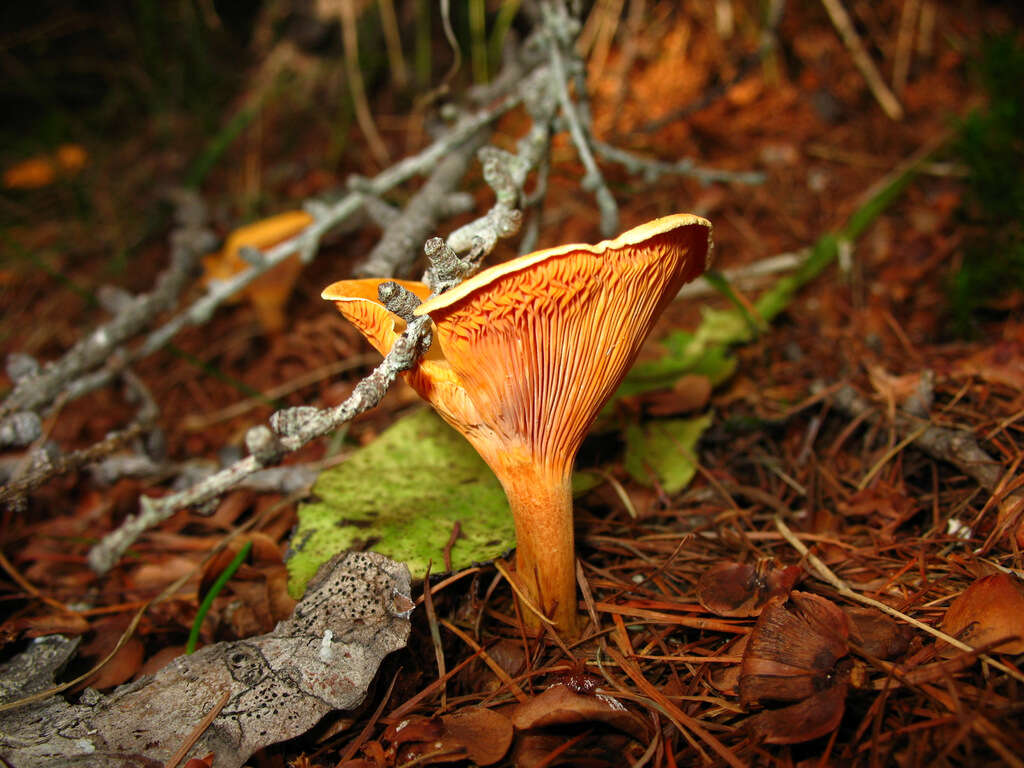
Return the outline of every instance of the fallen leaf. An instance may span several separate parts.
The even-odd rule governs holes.
[[[556,731],[535,730],[521,733],[516,740],[509,764],[519,768],[549,768],[553,766],[569,766],[573,768],[613,768],[629,764],[624,760],[630,740],[629,736],[613,731],[602,732],[598,727],[591,732],[572,736]]]
[[[141,668],[144,655],[144,645],[137,637],[131,637],[117,652],[110,661],[101,668],[97,674],[87,680],[87,685],[99,691],[105,691],[133,679]],[[96,656],[97,660],[107,657],[105,653]]]
[[[602,694],[582,694],[574,692],[567,685],[557,684],[550,687],[540,694],[514,706],[507,714],[517,729],[524,730],[561,725],[600,723],[618,729],[642,742],[649,736],[646,723],[627,709],[615,698]]]
[[[154,674],[176,658],[185,655],[185,645],[170,645],[162,648],[154,654],[145,660],[138,672],[136,678],[146,675]]]
[[[508,751],[514,736],[513,724],[508,717],[496,711],[480,707],[468,707],[458,712],[433,718],[422,718],[405,720],[393,731],[393,743],[406,745],[397,752],[401,763],[415,762],[423,764],[469,760],[475,765],[484,766],[492,765],[502,759]]]
[[[873,608],[851,606],[843,608],[850,622],[850,639],[864,652],[878,659],[891,659],[902,655],[908,649],[912,634],[909,627],[898,622]]]
[[[752,632],[743,659],[739,689],[741,702],[746,706],[759,705],[767,701],[797,701],[813,695],[824,688],[834,673],[837,661],[848,654],[849,623],[845,613],[830,601],[813,594],[794,591],[788,598],[774,597],[763,610]]]
[[[848,685],[844,682],[830,687],[795,704],[785,707],[763,711],[747,719],[744,723],[744,727],[767,743],[776,744],[791,744],[805,742],[830,733],[840,724],[845,708],[845,701]]]
[[[16,636],[22,636],[34,638],[55,634],[74,636],[83,635],[91,629],[87,620],[79,613],[72,611],[58,611],[58,612],[35,616],[20,617],[6,621],[0,631]]]
[[[982,578],[974,582],[950,604],[942,623],[943,631],[975,647],[989,644],[1000,639],[1009,639],[992,650],[1000,653],[1015,654],[1024,653],[1024,581],[1010,574],[1000,572]],[[950,654],[959,653],[955,648],[945,646]]]
[[[917,502],[898,489],[881,484],[855,493],[845,500],[837,503],[837,512],[849,519],[862,518],[873,529],[878,529],[880,541],[889,542],[894,540],[897,530],[917,514],[919,509]]]
[[[418,742],[434,741],[440,737],[444,730],[443,725],[439,718],[420,715],[413,715],[387,727],[381,736],[382,740],[395,746]]]
[[[696,418],[653,421],[646,425],[630,424],[626,431],[626,450],[623,465],[627,472],[639,483],[650,486],[656,481],[667,495],[677,493],[686,487],[696,472],[696,444],[703,432],[711,425],[712,417],[710,413]]]
[[[639,397],[647,415],[661,417],[672,416],[704,409],[709,402],[712,389],[711,379],[701,374],[684,374],[668,392],[652,392]]]
[[[490,765],[500,760],[506,753],[513,739],[514,731],[511,721],[505,716],[493,710],[480,707],[469,707],[456,713],[441,716],[448,736],[466,746],[466,753],[470,760],[479,765]]]
[[[753,630],[743,657],[738,688],[741,704],[758,707],[770,702],[794,702],[788,706],[772,708],[754,715],[745,722],[745,727],[769,743],[796,743],[816,738],[833,730],[842,719],[852,664],[845,657],[848,653],[849,622],[843,611],[829,600],[809,593],[793,592],[788,599],[776,596],[766,605]]]
[[[43,156],[34,156],[9,167],[3,173],[3,186],[7,189],[38,189],[52,184],[56,177],[57,173],[56,167],[50,158]]]
[[[501,668],[511,677],[515,677],[525,669],[527,660],[522,643],[508,638],[504,638],[489,647],[487,652],[490,660]],[[504,686],[503,682],[494,672],[489,665],[480,659],[475,659],[458,678],[466,689],[481,692],[492,692],[498,690]]]
[[[706,609],[720,616],[743,617],[758,615],[767,601],[773,597],[787,595],[801,575],[801,570],[798,566],[780,567],[771,559],[765,559],[753,564],[723,563],[714,566],[703,573],[697,587],[697,599]]]
[[[714,665],[708,679],[712,686],[723,693],[736,696],[741,673],[741,663],[734,664],[718,664]],[[722,656],[743,657],[750,639],[748,634],[737,636],[728,642],[722,651]]]
[[[88,159],[88,155],[85,149],[81,145],[75,144],[63,144],[57,147],[55,155],[57,163],[64,172],[69,173],[76,173],[84,167]]]

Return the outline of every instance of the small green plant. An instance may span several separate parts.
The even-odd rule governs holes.
[[[979,74],[988,96],[987,106],[971,111],[960,125],[953,149],[968,168],[968,191],[961,210],[962,220],[967,232],[961,266],[950,278],[949,293],[954,329],[958,335],[971,335],[984,311],[992,306],[992,301],[1013,288],[1024,290],[1024,88],[1024,47],[1015,39],[1007,37],[991,40],[985,45],[978,64]]]

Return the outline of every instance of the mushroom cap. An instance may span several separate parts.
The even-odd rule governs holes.
[[[614,239],[602,241],[594,245],[584,244],[568,244],[534,252],[485,269],[446,292],[426,301],[415,310],[416,315],[433,314],[436,309],[449,305],[503,276],[521,271],[540,263],[576,252],[583,251],[598,257],[607,251],[618,251],[644,245],[660,235],[675,232],[678,238],[680,228],[693,226],[704,229],[699,231],[706,237],[703,262],[696,258],[687,259],[687,265],[696,272],[683,278],[680,285],[690,281],[698,276],[710,266],[712,258],[712,225],[708,220],[694,214],[674,214],[655,219],[626,231]]]
[[[565,477],[589,426],[629,369],[660,312],[683,284],[699,276],[710,262],[711,226],[707,220],[686,213],[656,219],[596,245],[572,244],[544,250],[486,269],[449,291],[424,302],[415,311],[416,315],[430,314],[443,357],[501,445],[500,457],[477,447],[492,466],[538,461]]]
[[[388,282],[394,282],[423,299],[430,295],[429,286],[415,281],[372,278],[334,282],[322,291],[322,298],[333,301],[343,316],[356,326],[378,352],[386,356],[407,325],[402,318],[388,310],[381,302],[378,295],[379,285]],[[476,410],[438,345],[434,344],[412,369],[404,371],[402,375],[418,394],[433,405],[442,417],[473,442],[473,433],[481,423]]]
[[[321,294],[322,299],[334,301],[341,314],[358,328],[377,351],[384,355],[388,353],[398,337],[404,330],[406,323],[402,318],[386,309],[378,297],[379,286],[386,282],[394,282],[424,300],[430,295],[430,289],[423,283],[414,281],[371,278],[366,279],[338,281],[326,287]]]

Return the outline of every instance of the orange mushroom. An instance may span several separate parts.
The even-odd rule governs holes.
[[[242,255],[243,248],[267,249],[295,236],[313,222],[313,217],[304,211],[287,211],[236,229],[229,236],[220,252],[207,255],[203,260],[205,280],[227,280],[250,266]],[[251,303],[264,330],[274,334],[281,331],[286,323],[284,308],[303,266],[299,255],[294,253],[251,282],[240,294],[231,300],[238,301],[245,297]]]
[[[711,224],[695,215],[679,214],[656,219],[597,245],[571,244],[536,252],[484,270],[446,293],[429,298],[429,289],[421,283],[396,281],[422,299],[414,314],[431,316],[436,342],[418,364],[404,374],[411,386],[472,443],[502,483],[512,509],[517,535],[516,574],[527,605],[527,622],[534,628],[540,626],[530,607],[540,611],[569,636],[577,632],[574,547],[570,477],[575,456],[590,425],[631,365],[660,312],[683,284],[702,274],[710,256]],[[406,322],[386,309],[376,295],[381,279],[336,282],[322,292],[385,355],[403,330]]]

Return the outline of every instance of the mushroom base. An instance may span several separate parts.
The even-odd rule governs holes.
[[[517,539],[516,562],[517,582],[532,606],[519,604],[524,621],[529,630],[539,631],[542,624],[536,610],[552,621],[560,634],[574,638],[579,632],[576,591],[572,496],[569,476],[555,478],[540,476],[544,473],[519,468],[515,473],[510,473],[514,479],[504,483],[515,523]]]

